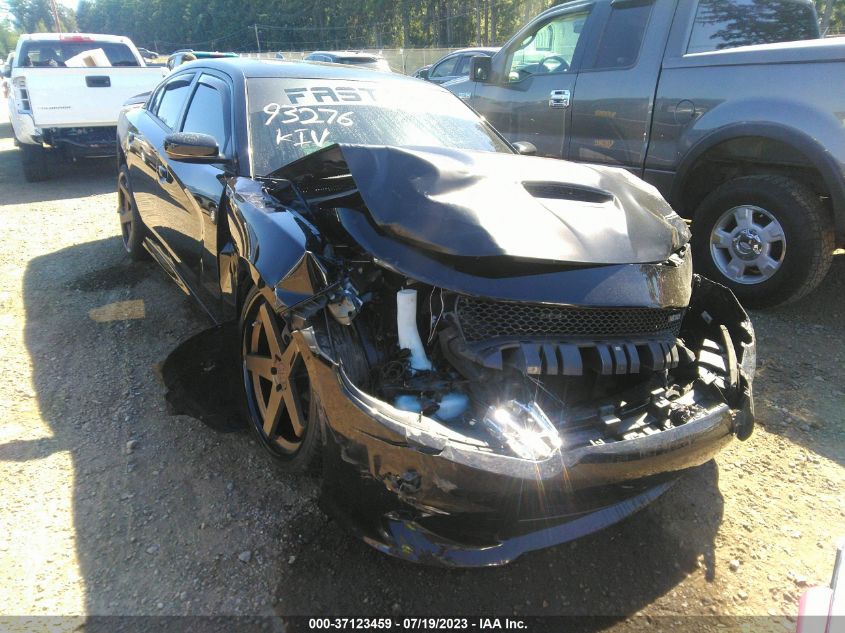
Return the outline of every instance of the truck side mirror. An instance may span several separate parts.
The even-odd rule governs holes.
[[[429,76],[429,70],[428,68],[424,68],[419,70],[417,74],[419,79],[428,80]]]
[[[492,74],[492,58],[487,56],[473,56],[470,61],[470,72],[469,76],[471,80],[483,83],[489,82]]]
[[[6,78],[11,78],[12,71],[12,67],[11,64],[3,66],[3,70],[2,75]]]

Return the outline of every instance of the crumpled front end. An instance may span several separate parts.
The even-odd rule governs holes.
[[[622,179],[598,193],[595,226],[565,221],[586,261],[529,258],[530,245],[507,241],[487,218],[498,209],[466,213],[466,163],[454,174],[441,175],[417,192],[437,192],[428,202],[475,237],[486,233],[490,250],[463,257],[454,235],[448,235],[449,248],[438,248],[439,238],[416,218],[408,227],[379,200],[379,188],[354,178],[339,149],[308,157],[306,168],[290,170],[266,189],[303,218],[297,223],[324,240],[310,239],[298,263],[275,287],[282,317],[291,323],[325,421],[323,432],[324,507],[352,525],[370,544],[387,553],[415,561],[464,566],[503,564],[527,551],[570,540],[620,520],[658,497],[682,470],[708,462],[732,437],[748,438],[753,426],[752,383],[756,359],[754,331],[746,314],[728,289],[693,274],[686,233],[670,211],[630,211],[631,204],[648,204],[648,196],[624,195],[625,177],[602,172],[598,181]],[[631,227],[630,248],[622,261],[595,263],[605,223],[616,217],[609,209],[621,210]],[[548,174],[536,204],[546,207],[548,191],[567,196],[571,183]],[[664,245],[649,242],[644,228],[651,223],[666,230]],[[521,176],[514,161],[509,178],[523,191],[534,164]],[[290,304],[305,275],[314,294]],[[659,262],[637,257],[637,253],[661,254]],[[576,207],[551,213],[566,220]]]
[[[443,349],[453,345],[456,361],[441,369],[402,375],[397,365],[393,382],[380,367],[376,385],[357,386],[346,370],[357,363],[333,359],[330,337],[313,330],[301,332],[301,344],[311,351],[307,362],[328,422],[324,438],[324,505],[356,527],[369,543],[390,554],[417,561],[464,566],[503,564],[528,551],[582,536],[624,518],[661,494],[679,471],[705,463],[735,436],[745,440],[753,427],[752,386],[755,337],[745,314],[729,290],[696,276],[692,300],[671,340],[582,342],[496,343],[489,347],[503,358],[500,369],[465,348],[465,334],[457,329],[440,341]],[[479,372],[468,379],[454,369]]]

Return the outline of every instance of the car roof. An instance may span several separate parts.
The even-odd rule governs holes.
[[[191,54],[195,56],[199,59],[222,57],[238,57],[237,53],[231,52],[209,51],[199,51],[193,50],[187,51],[179,51],[171,54],[170,56],[183,55]]]
[[[421,83],[418,79],[396,73],[390,74],[371,69],[354,66],[316,62],[277,60],[261,60],[245,58],[220,58],[194,61],[179,67],[180,69],[201,65],[206,68],[217,69],[234,77],[253,78],[275,78],[346,80],[375,81],[392,81],[407,82],[411,85],[419,87]]]
[[[377,53],[369,53],[361,51],[314,51],[309,55],[319,54],[331,56],[342,57],[351,59],[355,58],[366,59],[382,59],[381,55]]]
[[[59,40],[74,41],[96,40],[102,42],[126,43],[130,41],[128,37],[103,34],[85,33],[33,33],[29,34],[21,34],[20,39],[26,41],[55,41]]]
[[[450,54],[464,54],[473,52],[494,54],[500,50],[500,47],[470,47],[468,48],[461,49],[451,52]]]

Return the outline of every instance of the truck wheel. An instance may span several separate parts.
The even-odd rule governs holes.
[[[19,147],[21,154],[22,165],[25,178],[28,182],[40,182],[50,178],[47,157],[47,151],[39,146],[21,143]]]
[[[758,175],[738,178],[721,185],[706,197],[695,212],[692,230],[693,258],[698,272],[729,287],[747,307],[769,307],[798,300],[816,287],[824,277],[831,265],[834,247],[834,233],[832,219],[816,194],[806,186],[787,177],[768,175]]]
[[[140,217],[131,189],[127,165],[121,165],[119,169],[118,182],[118,211],[124,248],[133,260],[138,261],[148,259],[149,255],[143,245],[146,229]]]

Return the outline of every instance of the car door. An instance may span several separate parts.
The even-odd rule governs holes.
[[[531,23],[494,56],[494,76],[489,83],[476,83],[470,104],[510,141],[530,141],[536,146],[539,155],[561,158],[567,155],[566,133],[569,116],[569,104],[575,90],[578,67],[585,47],[591,19],[591,5],[582,3]]]
[[[663,11],[655,10],[656,0],[618,0],[601,7],[602,14],[596,46],[586,53],[578,78],[577,97],[572,100],[569,159],[624,167],[642,177],[656,86],[673,13],[665,5]]]
[[[178,122],[195,76],[192,72],[174,75],[156,89],[145,106],[143,116],[137,117],[137,126],[128,130],[127,139],[129,149],[127,159],[133,193],[141,219],[157,241],[170,251],[166,209],[169,205],[170,195],[160,174],[161,163],[160,154],[163,150],[164,138]]]
[[[159,198],[159,230],[174,260],[177,270],[193,291],[200,292],[203,280],[203,263],[208,259],[203,257],[204,241],[207,229],[216,234],[217,210],[223,190],[223,163],[194,163],[171,159],[163,150],[164,135],[158,150],[159,162],[157,172],[159,185],[163,194]],[[196,132],[213,136],[222,150],[226,152],[231,134],[230,100],[228,88],[221,79],[203,71],[190,87],[190,93],[182,113],[174,123],[171,131]]]
[[[224,191],[227,162],[222,160],[215,163],[198,163],[170,161],[168,165],[176,191],[179,219],[174,222],[174,233],[178,232],[179,254],[195,279],[199,282],[196,290],[206,296],[217,299],[219,292],[217,226],[219,219],[219,205]],[[231,89],[226,78],[203,70],[195,84],[180,127],[181,132],[207,134],[217,141],[221,157],[232,158],[233,148]]]

